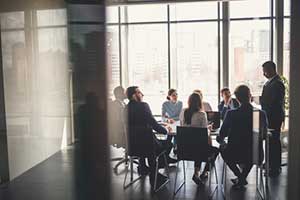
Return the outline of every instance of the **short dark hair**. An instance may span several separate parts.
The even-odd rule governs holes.
[[[248,103],[250,102],[250,90],[248,86],[244,85],[242,85],[238,86],[235,90],[234,93],[236,97],[241,104]]]
[[[263,63],[262,67],[268,69],[270,69],[276,72],[276,64],[272,61],[268,61],[264,63]]]
[[[131,100],[133,96],[136,92],[136,89],[139,87],[137,86],[131,86],[127,88],[126,93],[128,99]]]
[[[230,89],[227,87],[223,87],[225,88],[222,88],[220,92],[222,93],[220,94],[222,94],[227,91],[230,92]]]

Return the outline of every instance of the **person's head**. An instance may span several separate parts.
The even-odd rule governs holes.
[[[178,98],[178,95],[176,89],[169,89],[167,99],[173,102],[176,102]]]
[[[263,70],[263,74],[267,79],[268,77],[268,79],[273,77],[273,76],[277,74],[276,69],[276,64],[272,61],[268,61],[264,63],[263,64],[262,66]]]
[[[223,99],[228,98],[230,98],[231,94],[230,89],[226,87],[222,89],[221,90],[220,92]]]
[[[238,86],[235,90],[234,95],[235,93],[236,99],[241,103],[239,104],[243,104],[250,103],[251,97],[251,95],[249,87],[245,85],[242,85]]]
[[[201,97],[199,98],[203,99],[203,94],[201,90],[200,89],[196,89],[192,92],[195,93],[196,93]]]
[[[188,107],[184,113],[184,121],[188,124],[192,123],[191,122],[192,115],[196,112],[197,112],[202,109],[202,100],[199,94],[198,93],[194,93],[190,95],[188,101]]]
[[[142,92],[140,90],[138,86],[131,86],[129,87],[128,87],[126,91],[127,97],[129,100],[130,101],[134,100],[135,101],[141,102],[143,100],[143,96],[144,96]]]
[[[125,92],[123,87],[121,86],[116,86],[118,87],[114,88],[113,92],[116,99],[123,100],[126,98]]]

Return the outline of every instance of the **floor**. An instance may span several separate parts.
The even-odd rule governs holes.
[[[35,200],[48,200],[99,199],[108,199],[102,196],[97,197],[90,195],[93,197],[87,197],[80,192],[86,189],[90,185],[79,185],[75,184],[79,175],[75,173],[76,159],[76,148],[71,147],[57,153],[45,161],[31,169],[12,181],[8,184],[0,186],[0,200],[22,200],[26,199]],[[160,199],[166,200],[173,199],[174,179],[176,170],[176,166],[170,167],[170,183],[158,193],[154,194],[151,193],[148,177],[141,179],[125,190],[123,188],[123,182],[125,174],[125,165],[120,165],[116,171],[112,169],[116,162],[114,160],[111,164],[111,195],[110,199],[117,200],[132,200],[151,199],[155,200]],[[207,187],[208,183],[203,187],[198,187],[193,183],[191,179],[193,171],[193,162],[187,163],[187,180],[186,184],[178,193],[174,199],[190,200],[195,199],[208,199]],[[229,179],[233,177],[229,170],[227,174],[226,199],[238,200],[247,199],[251,200],[257,198],[255,183],[255,170],[253,168],[248,178],[249,183],[244,191],[236,191],[231,189],[231,184]],[[271,179],[269,183],[270,187],[270,199],[275,200],[284,200],[286,193],[285,191],[287,183],[287,170],[284,166],[281,175],[277,178]],[[121,149],[112,148],[112,157],[117,157],[123,154]],[[217,161],[218,177],[221,177],[222,160],[220,157]],[[221,189],[218,189],[212,199],[224,199],[222,195]],[[179,180],[182,180],[183,175],[182,166],[179,169]],[[95,184],[99,191],[103,188],[100,184]],[[214,180],[212,186],[216,186]]]

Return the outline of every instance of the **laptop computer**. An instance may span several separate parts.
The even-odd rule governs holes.
[[[207,115],[208,122],[209,124],[213,123],[212,128],[213,129],[218,129],[220,126],[220,112],[216,111],[206,111]]]

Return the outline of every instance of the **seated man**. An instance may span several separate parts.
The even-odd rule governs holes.
[[[223,99],[219,105],[218,106],[218,110],[221,114],[221,119],[224,119],[225,113],[226,115],[227,110],[233,109],[239,107],[239,103],[238,102],[235,98],[231,98],[231,94],[229,88],[226,87],[221,90],[221,95]]]
[[[176,161],[168,156],[172,147],[171,143],[164,144],[156,138],[152,130],[153,129],[158,132],[166,135],[171,128],[167,129],[157,123],[153,116],[148,104],[142,101],[144,95],[142,93],[137,86],[132,86],[127,89],[127,95],[129,102],[126,107],[127,117],[128,134],[134,142],[135,146],[128,146],[133,149],[146,156],[144,157],[140,157],[140,162],[139,171],[143,173],[148,170],[145,163],[145,157],[148,159],[148,162],[150,170],[150,182],[151,186],[154,186],[155,166],[155,156],[164,150],[166,150],[168,162],[172,162]],[[162,184],[165,181],[166,177],[158,173],[158,185]],[[139,137],[137,139],[133,137]]]
[[[246,179],[252,167],[253,163],[253,108],[250,102],[251,97],[250,90],[247,86],[241,85],[236,88],[235,93],[236,97],[240,104],[240,107],[236,109],[228,110],[226,114],[222,125],[220,130],[220,134],[217,138],[217,140],[221,145],[220,149],[222,157],[228,166],[238,178],[232,180],[234,189],[240,189],[244,187],[247,183]],[[259,111],[260,113],[260,126],[263,133],[266,133],[267,127],[266,115],[263,111]],[[263,156],[262,148],[262,144],[260,144],[259,151],[259,159],[261,163]],[[226,137],[228,137],[228,144],[225,144],[224,139]],[[241,171],[237,165],[240,165]]]

